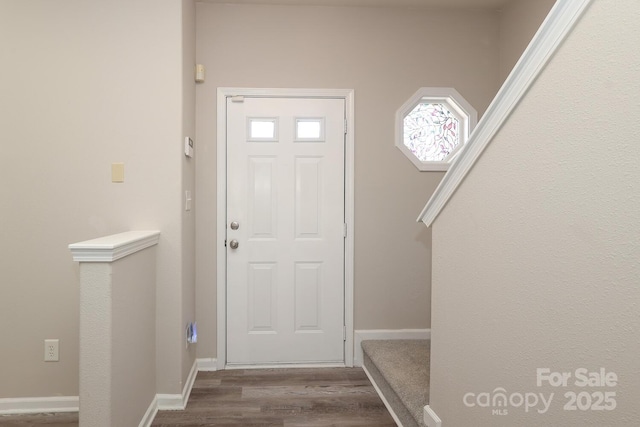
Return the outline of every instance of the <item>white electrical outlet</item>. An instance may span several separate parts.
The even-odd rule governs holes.
[[[59,361],[59,339],[45,339],[44,361],[56,362]]]

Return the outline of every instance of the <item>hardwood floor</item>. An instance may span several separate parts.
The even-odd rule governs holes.
[[[365,427],[395,427],[395,423],[361,368],[335,368],[315,369],[286,369],[232,370],[198,373],[186,411],[159,411],[153,423],[152,427],[263,426],[300,427],[358,426]],[[25,427],[29,426],[68,427],[77,426],[77,414],[75,420],[61,418],[60,423],[54,422],[55,416],[43,416],[40,420],[17,417],[6,418],[0,417],[0,426]]]
[[[280,426],[284,427],[303,426],[315,427],[342,426],[392,427],[396,425],[361,368],[342,368],[310,369],[300,368],[296,369],[235,370],[199,373],[185,412],[161,411],[156,417],[152,426],[158,427],[191,426]]]

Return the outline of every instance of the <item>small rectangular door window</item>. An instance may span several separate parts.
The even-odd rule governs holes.
[[[323,142],[325,139],[325,118],[295,118],[295,142]]]
[[[252,142],[278,142],[278,118],[263,118],[249,117],[247,120],[247,141]]]

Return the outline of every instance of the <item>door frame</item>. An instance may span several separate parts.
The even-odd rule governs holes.
[[[219,87],[217,91],[217,211],[216,230],[217,266],[216,284],[217,290],[217,351],[216,368],[221,370],[226,368],[227,331],[226,324],[227,315],[226,292],[226,258],[225,239],[226,235],[227,187],[227,111],[226,106],[228,97],[237,96],[275,98],[329,98],[345,100],[346,125],[345,146],[345,220],[347,227],[345,242],[344,296],[345,336],[345,366],[352,367],[354,354],[354,208],[354,168],[355,164],[354,153],[355,134],[354,117],[354,89],[299,89],[277,88],[247,88]]]

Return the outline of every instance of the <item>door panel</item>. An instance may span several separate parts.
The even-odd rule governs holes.
[[[344,359],[343,327],[344,323],[344,134],[345,103],[344,99],[256,98],[245,97],[241,102],[227,101],[227,364],[343,363]],[[238,222],[237,230],[230,227],[231,222]]]

